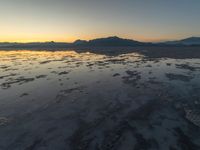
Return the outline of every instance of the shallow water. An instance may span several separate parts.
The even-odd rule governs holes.
[[[98,149],[127,149],[125,150],[133,149],[137,150],[150,149],[178,149],[200,149],[200,133],[199,129],[200,125],[200,63],[200,59],[169,59],[165,58],[149,59],[142,55],[135,53],[124,54],[116,56],[109,56],[90,53],[78,53],[74,51],[26,51],[0,51],[0,149],[16,150],[31,149],[70,149],[74,150],[85,149],[89,150]]]

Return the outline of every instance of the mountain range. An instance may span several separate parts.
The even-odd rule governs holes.
[[[180,40],[163,42],[161,43],[154,43],[142,42],[134,40],[128,39],[120,38],[116,36],[112,36],[114,37],[101,38],[90,40],[89,41],[83,40],[76,40],[76,41],[72,43],[56,42],[42,42],[24,43],[10,43],[8,42],[0,43],[0,48],[61,48],[80,47],[113,47],[128,46],[132,47],[137,46],[168,46],[166,45],[170,46],[174,45],[177,46],[200,45],[200,37],[192,37]]]
[[[79,45],[95,46],[138,46],[150,44],[151,43],[146,43],[133,40],[129,39],[125,39],[117,37],[118,36],[112,36],[114,37],[101,38],[90,40],[89,41],[79,40],[76,41],[72,44]]]
[[[180,40],[172,41],[165,42],[165,44],[174,44],[178,45],[176,44],[183,45],[200,45],[200,37],[191,37],[184,39]]]

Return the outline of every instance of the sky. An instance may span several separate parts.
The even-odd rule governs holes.
[[[77,39],[83,39],[87,40],[96,38],[112,36],[116,36],[133,39],[141,41],[159,41],[180,39],[192,36],[200,36],[200,0],[0,0],[0,42],[23,42],[50,41],[71,42]]]

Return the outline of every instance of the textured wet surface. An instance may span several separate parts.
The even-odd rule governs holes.
[[[77,53],[73,51],[59,51],[55,52],[39,51],[0,51],[0,149],[5,150],[91,150],[166,150],[200,150],[200,93],[200,59],[172,59],[162,58],[150,59],[136,53],[132,53],[115,56],[109,56],[90,53]]]

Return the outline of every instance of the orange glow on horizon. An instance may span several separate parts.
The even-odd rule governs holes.
[[[74,41],[79,39],[84,40],[90,40],[98,38],[103,38],[112,36],[116,36],[111,34],[107,35],[105,34],[101,34],[103,35],[95,35],[89,36],[91,35],[85,36],[67,36],[69,37],[64,36],[54,35],[55,36],[49,35],[45,35],[47,36],[41,35],[25,36],[21,37],[13,36],[0,36],[0,42],[17,42],[21,43],[36,42],[47,42],[51,41],[58,42],[70,42],[68,43],[74,42]],[[158,37],[154,37],[154,38],[138,35],[134,35],[134,36],[122,34],[123,35],[117,35],[118,37],[126,39],[130,39],[139,41],[144,42],[158,42],[172,40],[181,39],[181,37],[177,36]]]

